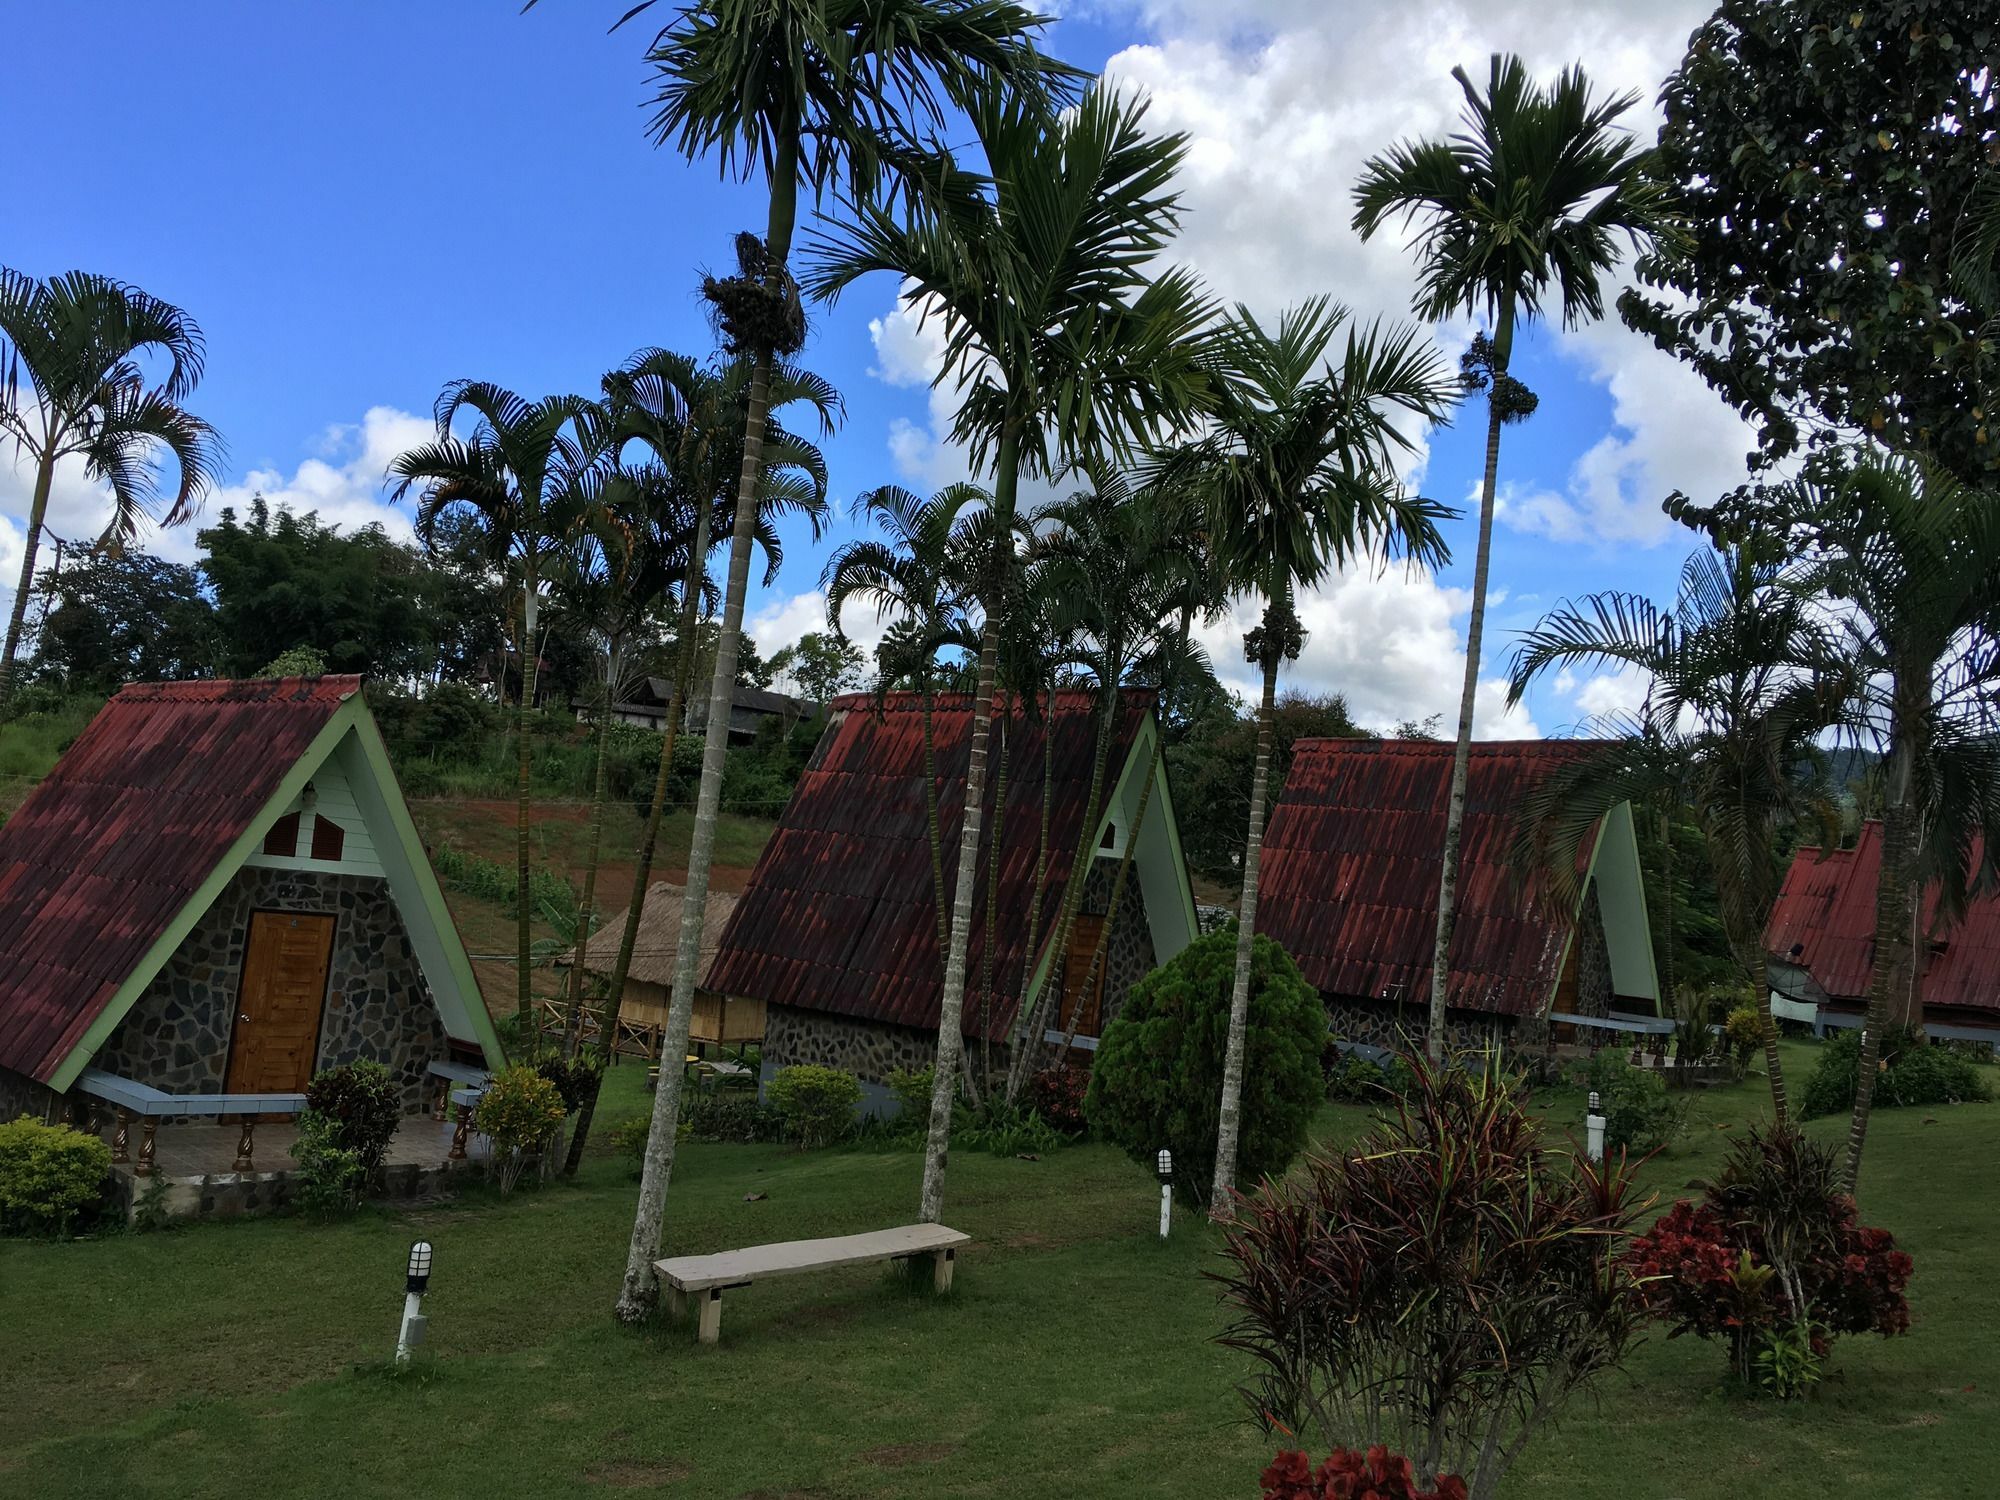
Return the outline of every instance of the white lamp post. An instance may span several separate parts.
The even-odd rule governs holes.
[[[1591,1090],[1588,1099],[1588,1112],[1586,1117],[1587,1137],[1587,1153],[1590,1160],[1599,1161],[1603,1160],[1606,1117],[1601,1113],[1599,1093]]]
[[[408,1364],[415,1346],[424,1341],[426,1321],[421,1311],[422,1298],[426,1294],[434,1247],[426,1240],[419,1240],[411,1246],[407,1264],[405,1300],[395,1358],[399,1366]]]
[[[1159,1232],[1162,1239],[1168,1238],[1171,1224],[1172,1159],[1170,1150],[1163,1148],[1158,1152],[1157,1168],[1161,1189],[1160,1223]]]

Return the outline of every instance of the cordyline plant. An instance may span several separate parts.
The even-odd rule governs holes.
[[[1640,1311],[1619,1253],[1643,1204],[1633,1200],[1633,1170],[1623,1156],[1592,1164],[1581,1151],[1546,1144],[1510,1078],[1417,1062],[1413,1086],[1393,1116],[1342,1155],[1311,1158],[1304,1175],[1243,1199],[1225,1248],[1231,1269],[1217,1277],[1237,1316],[1219,1341],[1253,1356],[1260,1368],[1242,1393],[1260,1425],[1331,1445],[1380,1444],[1410,1457],[1419,1483],[1435,1486],[1443,1474],[1462,1475],[1471,1500],[1493,1496],[1507,1468],[1576,1393],[1624,1358]]]

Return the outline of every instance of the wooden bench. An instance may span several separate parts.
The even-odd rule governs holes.
[[[670,1309],[676,1318],[685,1314],[688,1297],[698,1297],[697,1338],[704,1345],[718,1342],[723,1291],[746,1286],[757,1280],[879,1260],[904,1260],[928,1254],[934,1262],[934,1287],[939,1294],[950,1290],[957,1247],[970,1242],[970,1236],[938,1224],[920,1224],[840,1237],[776,1243],[711,1254],[676,1257],[657,1261],[653,1268],[669,1292]]]

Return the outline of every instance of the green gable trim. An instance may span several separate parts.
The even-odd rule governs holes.
[[[1585,915],[1585,903],[1592,899],[1598,900],[1608,950],[1612,942],[1612,914],[1604,911],[1605,894],[1600,875],[1600,864],[1608,858],[1627,868],[1638,912],[1621,913],[1626,922],[1634,922],[1641,937],[1654,997],[1655,1015],[1664,1014],[1659,988],[1656,958],[1652,950],[1650,922],[1638,852],[1633,812],[1629,801],[1617,805],[1600,820],[1564,945],[1554,981],[1541,1009],[1544,1016],[1550,1013]],[[1626,998],[1643,998],[1635,994]]]

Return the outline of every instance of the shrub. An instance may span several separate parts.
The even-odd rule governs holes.
[[[368,1174],[358,1151],[343,1143],[343,1122],[319,1109],[309,1107],[298,1116],[296,1136],[289,1152],[297,1163],[293,1176],[292,1199],[294,1206],[313,1217],[330,1218],[358,1207]]]
[[[402,1119],[402,1095],[386,1067],[375,1061],[360,1060],[324,1069],[309,1082],[306,1092],[308,1108],[329,1120],[336,1146],[354,1154],[366,1179],[379,1167]]]
[[[1281,1450],[1261,1477],[1263,1500],[1465,1500],[1467,1488],[1458,1476],[1441,1476],[1433,1488],[1420,1488],[1410,1460],[1377,1444],[1365,1451],[1337,1447],[1316,1470],[1303,1451]]]
[[[1173,1151],[1175,1192],[1189,1203],[1205,1204],[1214,1174],[1221,1091],[1237,941],[1234,926],[1198,939],[1132,988],[1117,1018],[1105,1027],[1094,1061],[1084,1107],[1091,1129],[1151,1170],[1161,1147]],[[1304,1144],[1310,1119],[1324,1098],[1320,1059],[1327,1032],[1324,1007],[1286,952],[1266,937],[1253,940],[1248,1026],[1241,1101],[1237,1180],[1248,1183],[1283,1170]]]
[[[1723,1040],[1737,1067],[1743,1068],[1763,1046],[1763,1019],[1758,1009],[1751,1005],[1743,1005],[1731,1010],[1724,1025]]]
[[[652,1118],[651,1112],[627,1118],[613,1125],[608,1132],[608,1140],[614,1151],[627,1158],[633,1177],[641,1174]]]
[[[110,1146],[94,1135],[60,1124],[46,1124],[25,1115],[0,1127],[0,1228],[65,1234],[76,1216],[99,1199],[111,1161]]]
[[[1669,1327],[1671,1337],[1687,1333],[1728,1343],[1731,1367],[1744,1382],[1785,1398],[1798,1395],[1815,1379],[1836,1335],[1871,1332],[1887,1336],[1907,1331],[1911,1319],[1905,1293],[1913,1264],[1886,1230],[1857,1224],[1854,1200],[1842,1190],[1836,1151],[1791,1129],[1753,1131],[1736,1143],[1699,1203],[1682,1200],[1631,1245],[1624,1258],[1649,1315]]]
[[[1368,1135],[1337,1155],[1309,1157],[1306,1172],[1246,1198],[1225,1243],[1228,1268],[1218,1279],[1235,1316],[1220,1342],[1253,1357],[1259,1368],[1242,1394],[1263,1427],[1336,1446],[1351,1432],[1377,1434],[1395,1450],[1424,1456],[1426,1484],[1445,1471],[1464,1475],[1471,1494],[1486,1500],[1524,1443],[1597,1375],[1621,1363],[1640,1312],[1615,1247],[1633,1223],[1632,1165],[1616,1158],[1599,1164],[1545,1142],[1513,1079],[1453,1069],[1438,1073],[1419,1061],[1410,1095]]]
[[[1377,1104],[1401,1097],[1409,1091],[1414,1075],[1407,1061],[1400,1057],[1392,1057],[1386,1066],[1359,1056],[1347,1054],[1327,1073],[1327,1094],[1329,1099],[1340,1102]]]
[[[1600,1111],[1605,1118],[1605,1147],[1644,1154],[1664,1146],[1680,1128],[1684,1108],[1669,1097],[1664,1080],[1653,1070],[1633,1066],[1621,1049],[1605,1049],[1592,1057],[1584,1072],[1586,1086],[1599,1095]]]
[[[1059,1064],[1036,1073],[1030,1080],[1029,1095],[1033,1112],[1056,1131],[1068,1136],[1081,1136],[1088,1125],[1084,1104],[1090,1077],[1088,1070],[1069,1064]]]
[[[1034,1110],[1022,1112],[998,1103],[969,1118],[955,1115],[951,1143],[953,1150],[981,1150],[997,1156],[1040,1155],[1058,1150],[1070,1143],[1071,1139],[1046,1121]]]
[[[896,1069],[887,1074],[886,1082],[898,1101],[897,1119],[904,1126],[925,1126],[930,1114],[936,1069],[928,1066],[919,1070]]]
[[[830,1143],[851,1128],[861,1096],[860,1083],[851,1073],[815,1065],[794,1065],[778,1070],[766,1087],[766,1102],[783,1120],[785,1136],[806,1150]]]
[[[1904,1027],[1885,1030],[1880,1049],[1880,1071],[1873,1096],[1873,1108],[1890,1108],[1989,1100],[1992,1093],[1978,1066],[1957,1051],[1928,1045],[1922,1036]],[[1810,1119],[1852,1110],[1859,1070],[1860,1028],[1847,1028],[1826,1039],[1800,1098],[1801,1117]]]
[[[513,1191],[530,1152],[546,1148],[567,1114],[558,1087],[529,1066],[514,1065],[496,1075],[479,1102],[473,1125],[492,1142],[496,1179],[503,1193]]]
[[[691,1139],[708,1142],[747,1144],[776,1141],[784,1138],[785,1120],[775,1108],[759,1101],[753,1092],[733,1089],[700,1094],[692,1099],[683,1111],[682,1121]]]

